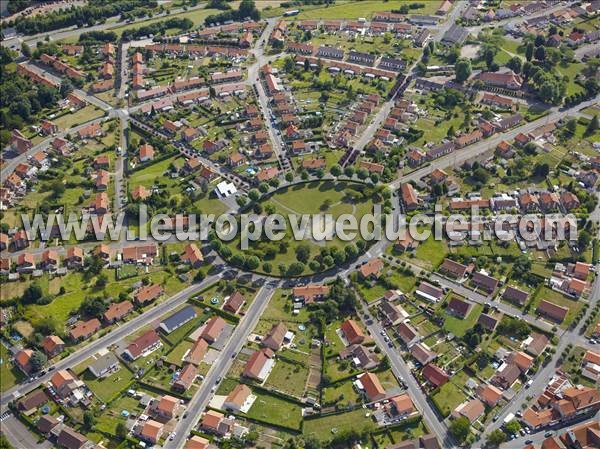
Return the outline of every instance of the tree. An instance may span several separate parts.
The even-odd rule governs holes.
[[[585,135],[588,136],[592,135],[595,131],[599,129],[599,120],[597,115],[595,115],[589,123],[585,131]]]
[[[306,244],[299,244],[296,250],[296,256],[297,260],[303,263],[307,262],[310,256],[310,247]]]
[[[21,46],[21,52],[25,58],[31,58],[31,50],[28,44],[24,42],[23,42]]]
[[[505,428],[508,433],[512,435],[513,434],[518,434],[518,433],[521,428],[521,426],[518,421],[514,420],[513,420],[505,424]]]
[[[500,429],[496,429],[490,433],[487,439],[487,441],[492,447],[496,447],[503,443],[507,440],[506,434],[501,430]]]
[[[62,98],[67,98],[65,97],[74,90],[72,82],[68,79],[63,79],[60,85],[60,94]]]
[[[36,282],[29,285],[24,292],[20,300],[25,304],[32,304],[37,302],[43,295],[42,289],[40,285]]]
[[[37,351],[34,351],[30,359],[30,363],[33,370],[34,371],[40,371],[44,366],[47,362],[47,358],[45,354],[39,350],[35,350]]]
[[[546,51],[545,47],[541,46],[539,47],[537,47],[535,51],[535,58],[540,61],[544,61],[546,57]]]
[[[90,430],[94,427],[96,421],[93,412],[88,410],[89,411],[85,411],[83,416],[84,428]]]
[[[462,417],[452,420],[449,426],[449,431],[456,439],[460,443],[464,443],[466,440],[470,432],[470,421],[466,417],[462,416]]]
[[[455,65],[456,81],[460,83],[464,82],[468,79],[472,72],[470,60],[465,58],[460,58]]]
[[[335,164],[331,167],[330,172],[333,176],[338,177],[340,176],[342,172],[342,169],[339,164]]]
[[[65,186],[61,180],[57,179],[50,184],[50,189],[52,193],[52,199],[56,199],[60,198],[65,191]]]
[[[116,436],[120,439],[123,440],[127,437],[128,433],[128,431],[126,425],[121,421],[119,421],[116,426],[115,431]]]
[[[533,59],[534,49],[535,48],[533,43],[529,42],[531,43],[527,44],[525,53],[526,59],[527,61],[531,61]]]
[[[251,270],[255,270],[260,264],[260,259],[256,256],[251,256],[246,259],[246,267]]]
[[[544,178],[548,176],[550,170],[549,165],[548,163],[537,163],[534,168],[533,173],[534,176]]]
[[[513,57],[508,61],[506,65],[517,74],[521,72],[522,67],[522,63],[521,58],[520,58],[516,56],[514,57]]]
[[[258,190],[254,189],[252,189],[248,192],[248,196],[251,201],[256,201],[260,198],[260,194]]]

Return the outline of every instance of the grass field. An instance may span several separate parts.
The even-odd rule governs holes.
[[[276,389],[297,397],[302,397],[304,393],[306,381],[308,377],[308,368],[300,364],[291,363],[279,358],[267,380],[267,385]]]
[[[11,360],[12,358],[8,350],[4,345],[0,343],[0,391],[4,391],[21,382],[25,377],[21,371],[12,364]]]
[[[530,313],[534,314],[540,302],[544,299],[563,307],[567,307],[569,310],[564,320],[560,325],[560,327],[565,328],[570,324],[581,309],[583,305],[581,300],[578,301],[567,297],[558,292],[553,290],[546,286],[542,286],[530,301],[529,306]]]
[[[301,421],[301,409],[300,405],[290,402],[284,400],[274,396],[256,391],[252,392],[257,398],[249,410],[247,416],[263,422],[285,427],[292,429],[299,430]]]
[[[73,113],[69,113],[55,119],[54,123],[58,126],[59,130],[66,130],[94,119],[104,116],[104,111],[92,105],[88,105],[83,108]]]
[[[241,251],[241,231],[233,240],[223,243],[235,254],[240,252],[246,256],[256,256],[261,262],[269,262],[273,274],[281,274],[280,266],[285,268],[298,261],[296,254],[298,247],[307,245],[309,252],[308,261],[312,260],[319,254],[322,247],[342,249],[351,242],[344,241],[335,234],[335,220],[343,214],[352,214],[359,224],[361,217],[373,211],[373,199],[361,197],[362,184],[347,182],[317,182],[304,183],[281,189],[271,197],[263,201],[264,208],[272,208],[286,219],[287,226],[282,241],[276,242],[267,240],[249,241],[247,250]],[[311,215],[318,214],[322,218],[321,225],[310,217],[303,228],[302,215]],[[307,262],[302,275],[314,272]],[[312,231],[316,228],[319,233],[314,235],[319,239],[313,239]],[[255,270],[261,272],[265,269],[261,265]],[[359,238],[358,233],[352,242],[356,242]],[[327,215],[331,216],[329,221]]]
[[[90,389],[98,398],[104,402],[111,400],[126,388],[130,384],[133,379],[133,374],[128,370],[122,366],[117,372],[116,372],[107,377],[100,379],[95,378],[87,368],[80,376],[81,380],[85,382]],[[87,360],[91,363],[91,359]]]
[[[451,381],[443,385],[431,398],[433,402],[442,416],[446,417],[460,404],[466,399],[465,394]]]
[[[384,0],[368,0],[364,1],[359,1],[339,2],[334,6],[312,9],[304,11],[293,18],[298,20],[309,19],[353,19],[362,18],[371,19],[374,12],[389,11],[394,10],[414,2],[405,0],[392,0],[388,1]],[[431,14],[435,12],[439,6],[438,2],[430,1],[418,3],[424,6],[418,9],[409,10],[411,14]]]
[[[336,433],[348,430],[354,430],[358,432],[365,431],[371,431],[375,429],[375,424],[369,416],[370,411],[360,408],[350,412],[337,414],[315,419],[308,419],[304,421],[304,426],[303,433],[307,436],[313,436],[320,440],[330,440]]]
[[[480,304],[474,304],[471,308],[469,315],[465,319],[461,319],[450,315],[447,315],[443,325],[445,331],[453,333],[456,337],[461,337],[465,334],[467,330],[471,329],[475,324],[477,320],[483,309],[483,306]]]

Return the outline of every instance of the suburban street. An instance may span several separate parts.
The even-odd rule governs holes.
[[[324,283],[340,277],[349,285],[349,276],[363,264],[384,254],[392,242],[384,240],[375,243],[363,254],[352,261],[318,274],[301,278],[285,279],[239,271],[250,276],[252,281],[262,281],[261,287],[193,396],[185,405],[185,414],[176,423],[173,440],[167,440],[163,446],[167,449],[181,449],[196,426],[203,411],[263,314],[277,288],[287,288],[308,283]],[[127,130],[134,125],[163,140],[173,140],[168,135],[131,116],[145,104],[117,108],[87,92],[74,89],[76,95],[104,111],[105,115],[45,138],[26,152],[4,161],[0,173],[2,182],[22,162],[37,152],[46,149],[53,139],[71,134],[92,123],[102,123],[111,118],[119,118],[119,147],[113,175],[115,192],[112,211],[114,215],[124,212],[127,201],[126,169],[128,162]],[[203,281],[189,286],[156,304],[128,321],[119,323],[103,335],[82,344],[68,356],[46,368],[57,370],[71,368],[82,363],[100,351],[118,344],[125,338],[183,305],[193,296],[222,279],[227,268],[225,262],[217,255],[214,262],[226,267],[217,274],[208,275]],[[541,126],[567,118],[580,116],[580,111],[600,101],[598,96],[571,107],[552,107],[547,115],[443,156],[416,170],[399,177],[386,186],[394,191],[404,183],[421,180],[430,175],[433,170],[456,167],[491,153],[501,141],[514,139],[517,134],[531,132]],[[398,380],[405,384],[416,409],[421,413],[429,431],[437,437],[444,449],[452,449],[458,446],[448,431],[447,421],[438,413],[397,348],[384,340],[385,331],[380,321],[370,314],[367,303],[363,301],[363,312],[359,312],[360,318],[372,338],[389,360],[392,372]],[[586,319],[600,300],[600,276],[595,277],[588,300],[589,306],[584,317],[571,329],[557,331],[558,344],[550,362],[540,368],[531,378],[533,382],[529,388],[522,388],[498,414],[498,419],[486,426],[479,436],[482,443],[492,431],[501,427],[505,417],[520,410],[543,392],[560,363],[559,358],[569,343],[593,350],[582,334]],[[269,18],[265,28],[251,50],[256,60],[247,69],[245,84],[254,89],[274,151],[284,172],[292,168],[282,138],[272,118],[270,99],[261,80],[260,67],[286,55],[265,55],[265,46],[279,18]],[[428,279],[476,303],[489,306],[545,332],[553,334],[554,325],[459,283],[431,272]],[[2,430],[14,447],[49,449],[52,445],[46,440],[42,443],[14,416],[7,415],[2,422]],[[91,27],[71,28],[33,36],[8,39],[1,44],[8,47],[24,41],[33,46],[50,35],[52,40],[74,37],[85,31],[108,30],[122,24],[116,17]],[[184,158],[196,158],[224,179],[235,183],[241,191],[250,188],[248,182],[181,142],[172,142]],[[352,150],[358,152],[363,150],[388,116],[395,103],[395,97],[384,102],[354,143]],[[0,412],[6,412],[10,402],[39,387],[51,378],[53,371],[31,381],[26,381],[3,392],[0,401]],[[126,102],[128,71],[127,50],[132,43],[121,43],[120,84],[116,86],[116,97]],[[434,40],[439,41],[467,7],[467,2],[460,2],[440,25],[431,28]],[[513,449],[522,448],[528,439],[539,445],[544,439],[545,429],[505,443],[502,448]],[[39,63],[27,63],[28,67],[59,84],[62,79]],[[124,231],[119,241],[106,242],[111,250],[118,251],[137,243],[127,240]],[[558,5],[533,15],[510,19],[510,23],[517,23],[558,10],[562,6]],[[13,258],[25,251],[38,257],[48,247],[43,246],[9,254]],[[578,59],[597,48],[594,44],[579,47],[575,52]],[[468,27],[472,35],[490,25],[500,26],[509,21],[499,21],[487,25]],[[398,195],[392,197],[394,216],[402,215]],[[418,274],[430,274],[408,261],[406,265]],[[591,215],[592,220],[600,220],[600,204]],[[81,247],[87,250],[96,245],[92,242],[82,242]],[[416,62],[406,71],[409,78],[414,74]],[[62,255],[66,252],[66,246],[57,246],[57,252]],[[160,98],[175,100],[178,94],[169,94]],[[185,10],[205,8],[204,2]],[[239,213],[239,207],[230,206],[230,213]],[[184,10],[178,7],[170,12],[170,16]],[[599,412],[587,421],[600,419]],[[155,18],[167,15],[158,13]]]
[[[189,297],[210,286],[222,277],[222,273],[206,277],[203,281],[186,288],[134,318],[117,326],[103,336],[86,344],[68,356],[52,365],[55,370],[66,369],[78,365],[101,350],[110,347],[154,320],[175,309],[186,302]],[[10,401],[33,390],[50,379],[54,372],[50,372],[28,383],[24,383],[11,388],[3,392],[0,401],[0,410],[4,411]]]
[[[259,291],[244,316],[236,327],[227,344],[220,354],[218,359],[214,362],[198,390],[187,405],[187,418],[179,420],[175,431],[176,435],[173,441],[169,441],[164,445],[168,449],[178,449],[182,448],[190,432],[196,424],[201,413],[208,404],[214,392],[212,388],[218,386],[219,378],[225,375],[231,366],[237,354],[245,344],[248,336],[252,331],[266,308],[277,285],[266,284]]]
[[[496,134],[491,137],[474,144],[461,149],[458,149],[447,155],[441,157],[432,161],[426,166],[400,177],[388,185],[394,189],[398,188],[401,184],[412,181],[417,181],[427,176],[435,169],[444,169],[450,167],[458,167],[468,160],[474,159],[488,152],[493,152],[498,144],[503,140],[511,141],[519,133],[528,133],[539,127],[549,123],[558,121],[563,118],[572,116],[577,112],[590,106],[596,103],[600,100],[600,94],[592,99],[583,102],[570,108],[561,108],[553,107],[551,113],[541,118],[517,127],[503,133]]]

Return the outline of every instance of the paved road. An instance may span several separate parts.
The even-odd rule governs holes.
[[[117,343],[127,336],[134,333],[154,320],[173,310],[187,301],[189,297],[218,281],[223,274],[215,275],[209,276],[201,282],[188,287],[179,292],[140,315],[111,329],[107,334],[95,340],[63,359],[52,365],[56,370],[66,369],[80,364],[99,351]],[[32,382],[18,385],[3,392],[0,401],[0,409],[4,411],[8,403],[17,396],[28,393],[50,379],[54,372],[51,372]]]
[[[105,23],[88,27],[83,27],[75,26],[58,30],[50,31],[29,36],[20,35],[10,39],[5,40],[1,42],[1,46],[12,47],[16,45],[19,50],[22,42],[26,42],[32,49],[39,42],[44,41],[48,35],[52,41],[57,41],[73,37],[77,37],[84,32],[107,30],[125,25],[126,21],[120,21],[120,15],[114,17],[108,18]],[[167,12],[153,15],[152,19],[163,17],[167,18],[185,10],[182,8],[174,8]],[[190,11],[198,9],[202,9],[206,6],[206,2],[201,2],[194,6],[187,6],[185,11]],[[150,18],[135,22],[137,26],[143,26],[145,21]]]
[[[527,397],[537,398],[545,389],[558,367],[558,361],[563,351],[567,345],[572,342],[572,337],[579,336],[579,332],[583,327],[587,318],[600,298],[600,276],[595,279],[589,298],[590,305],[585,315],[574,329],[565,331],[560,337],[554,354],[550,362],[540,369],[533,377],[533,383],[529,389],[521,389],[510,403],[500,412],[498,420],[487,426],[482,436],[482,440],[491,432],[501,426],[504,418],[511,413],[515,413],[520,410],[521,404],[528,402]]]
[[[517,25],[523,23],[528,20],[535,18],[549,15],[556,11],[557,11],[566,7],[566,2],[561,3],[550,8],[546,8],[539,12],[529,15],[510,18],[495,21],[491,22],[481,25],[471,27],[467,27],[472,35],[476,36],[479,32],[486,28],[497,27],[502,26],[508,23]]]
[[[39,61],[35,61],[24,64],[30,69],[37,72],[44,77],[49,79],[59,84],[64,80],[53,71]],[[90,103],[105,111],[112,111],[113,106],[101,100],[97,97],[86,92],[80,89],[74,89],[73,93]]]
[[[197,423],[200,415],[209,402],[214,393],[213,388],[217,386],[218,378],[224,376],[231,366],[237,354],[245,344],[248,336],[255,327],[259,319],[266,308],[276,287],[268,284],[260,289],[240,322],[236,327],[226,346],[221,352],[218,359],[214,362],[198,390],[187,405],[187,418],[179,420],[175,428],[176,435],[173,441],[168,441],[164,446],[168,449],[182,448],[191,431]]]
[[[499,447],[502,449],[521,449],[526,446],[525,441],[533,441],[527,444],[533,444],[537,447],[540,447],[543,442],[547,437],[545,437],[546,430],[544,430],[530,435],[526,435],[504,443]],[[574,428],[582,425],[600,420],[600,410],[596,414],[588,418],[565,427],[560,427],[553,433],[556,436],[563,434],[573,429]]]
[[[574,114],[578,111],[598,102],[600,99],[600,95],[592,99],[570,108],[560,109],[556,107],[552,108],[549,115],[515,128],[504,133],[496,134],[492,137],[479,142],[432,161],[429,165],[420,169],[414,171],[407,175],[401,177],[389,184],[390,187],[396,189],[403,183],[411,181],[417,181],[427,176],[435,169],[444,169],[452,166],[456,167],[460,166],[468,160],[471,160],[489,151],[493,151],[502,140],[512,141],[518,133],[528,133],[539,127],[548,123],[555,122],[563,118]]]
[[[419,411],[423,417],[430,431],[434,433],[445,449],[453,449],[455,446],[449,434],[445,423],[434,411],[421,387],[413,376],[409,367],[400,355],[395,347],[391,349],[381,335],[383,328],[377,319],[367,314],[363,316],[363,322],[370,334],[377,344],[388,357],[392,370],[397,378],[401,379],[406,383],[408,391],[412,399],[415,406]],[[364,303],[364,310],[368,310],[368,305]]]
[[[273,148],[274,152],[278,159],[280,168],[284,171],[291,169],[291,163],[288,158],[284,144],[274,125],[273,116],[269,104],[269,98],[261,81],[259,74],[261,67],[273,59],[284,57],[280,54],[271,58],[264,55],[264,46],[275,26],[277,19],[274,18],[267,21],[267,25],[260,37],[257,41],[253,51],[256,61],[248,70],[248,82],[255,88],[258,95],[259,104]]]
[[[51,449],[53,446],[49,440],[44,440],[40,443],[38,437],[33,433],[17,418],[13,415],[11,415],[0,422],[1,433],[6,435],[7,438],[15,449],[30,449],[34,448],[39,449]]]
[[[30,150],[11,159],[5,159],[0,171],[0,177],[3,183],[6,178],[13,172],[17,165],[23,162],[26,162],[28,157],[49,146],[52,141],[57,137],[63,137],[68,134],[72,134],[92,123],[100,123],[106,120],[106,117],[101,117],[89,121],[58,133],[45,139],[39,143],[33,146]]]

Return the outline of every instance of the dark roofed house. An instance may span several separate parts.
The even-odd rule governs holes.
[[[505,390],[510,388],[520,375],[521,371],[517,365],[513,364],[506,364],[502,370],[497,372],[492,378],[490,382],[494,385],[500,388]]]
[[[347,60],[354,63],[362,65],[373,66],[377,56],[367,53],[354,51],[350,51]]]
[[[442,264],[439,268],[439,272],[445,275],[453,278],[459,280],[463,279],[468,272],[469,268],[464,265],[447,258],[445,258]]]
[[[79,449],[83,447],[89,440],[83,435],[77,432],[69,427],[65,426],[58,436],[57,443],[58,446],[67,449]]]
[[[331,47],[326,46],[322,46],[318,48],[317,56],[330,59],[339,59],[339,60],[343,59],[344,55],[344,51],[342,49]]]
[[[559,323],[562,323],[570,309],[558,305],[546,300],[541,300],[535,312]]]
[[[485,274],[480,272],[473,273],[472,281],[474,285],[478,288],[482,289],[490,294],[494,292],[498,285],[499,284],[498,280]]]
[[[548,337],[543,334],[539,333],[533,333],[525,342],[525,352],[531,355],[536,357],[542,354],[547,346],[549,342]]]
[[[431,384],[435,387],[439,387],[443,385],[448,382],[450,377],[444,370],[433,364],[429,363],[423,368],[422,373],[423,377]]]
[[[160,327],[167,335],[185,324],[193,319],[197,316],[194,307],[188,306],[172,314],[167,318],[160,323]]]
[[[222,309],[234,314],[238,314],[240,310],[246,301],[243,295],[239,291],[235,291],[232,295],[229,296]]]
[[[525,304],[528,298],[528,293],[517,288],[512,286],[507,286],[502,296],[503,299],[512,303],[522,306]]]
[[[54,417],[50,415],[45,414],[40,417],[37,422],[36,427],[39,432],[45,436],[49,435],[52,430],[58,425],[59,425],[60,421]]]
[[[378,68],[386,70],[390,70],[398,72],[403,71],[406,67],[406,62],[400,59],[387,57],[383,57],[378,65]]]
[[[491,332],[493,332],[498,324],[498,320],[490,315],[486,314],[487,313],[482,313],[479,317],[477,323],[481,325],[483,328]]]
[[[442,38],[442,42],[450,44],[455,45],[455,44],[462,45],[467,38],[469,34],[468,28],[467,29],[455,24],[453,24],[445,33]]]
[[[278,351],[281,347],[284,341],[285,336],[287,332],[286,326],[281,322],[272,327],[265,337],[261,342],[262,346],[266,347],[274,351]]]
[[[435,303],[439,301],[443,297],[444,293],[443,289],[430,284],[426,282],[421,282],[417,288],[415,292],[416,296],[427,300]]]
[[[460,318],[464,319],[469,313],[471,309],[471,304],[465,301],[464,301],[457,297],[453,297],[449,302],[446,311],[451,314]]]
[[[36,411],[40,406],[46,403],[49,399],[43,389],[37,389],[32,392],[26,396],[22,398],[17,402],[17,409],[26,415],[30,415]]]

